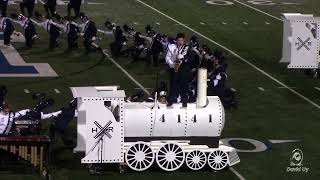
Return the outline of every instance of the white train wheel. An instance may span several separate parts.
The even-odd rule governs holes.
[[[202,169],[205,165],[207,161],[207,159],[206,155],[203,151],[195,150],[190,152],[186,155],[186,163],[187,167],[191,169],[192,170],[198,170]]]
[[[143,171],[147,169],[153,164],[154,160],[154,154],[150,146],[143,142],[137,142],[129,147],[126,153],[126,162],[128,166],[132,169],[136,171]]]
[[[212,152],[208,155],[208,165],[214,170],[221,170],[225,168],[228,164],[228,157],[227,153],[221,150],[216,150]]]
[[[166,171],[174,171],[180,168],[183,164],[185,159],[184,152],[180,146],[174,143],[168,143],[164,145],[158,150],[158,151],[156,155],[156,159],[158,166],[162,169]]]

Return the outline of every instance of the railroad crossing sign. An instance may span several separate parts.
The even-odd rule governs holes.
[[[110,132],[113,132],[113,127],[109,126],[112,124],[112,121],[110,121],[103,127],[96,121],[93,123],[98,127],[94,129],[93,127],[92,129],[92,133],[96,132],[96,136],[95,134],[94,139],[96,139],[100,137],[101,135],[105,135],[110,139],[112,138],[112,134],[111,136]],[[99,133],[97,129],[98,128],[100,129]]]
[[[299,47],[297,47],[297,51],[298,51],[302,48],[304,47],[305,49],[309,51],[311,49],[308,47],[311,47],[312,43],[310,40],[311,39],[310,37],[308,38],[304,41],[299,37],[296,39],[299,41],[294,44]]]
[[[287,68],[300,69],[315,69],[319,67],[320,59],[320,45],[320,17],[315,17],[310,14],[288,13],[282,13],[283,27],[283,38],[282,59],[279,61],[282,63],[288,63]]]

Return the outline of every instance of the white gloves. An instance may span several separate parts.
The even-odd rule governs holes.
[[[184,57],[184,55],[180,54],[176,57],[179,59],[183,59]]]
[[[220,74],[220,72],[216,77],[217,80],[221,80],[222,78]]]

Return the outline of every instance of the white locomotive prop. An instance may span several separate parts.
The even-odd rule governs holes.
[[[189,103],[187,108],[182,108],[180,104],[174,104],[171,108],[157,101],[151,103],[147,102],[125,102],[125,92],[122,90],[118,90],[116,86],[92,87],[72,87],[71,89],[74,97],[78,99],[78,125],[77,146],[73,152],[80,152],[85,154],[81,161],[83,163],[121,163],[125,162],[130,168],[136,171],[144,171],[156,163],[160,168],[166,171],[174,171],[178,169],[185,163],[187,167],[193,170],[199,170],[203,168],[208,164],[213,170],[220,170],[240,162],[240,160],[235,149],[231,147],[223,145],[219,140],[225,121],[224,109],[219,98],[215,97],[206,96],[206,91],[202,91],[207,85],[206,70],[199,70],[199,82],[197,103]]]
[[[283,46],[281,63],[289,63],[288,68],[297,69],[316,69],[319,67],[320,57],[319,53],[320,51],[320,36],[319,38],[320,30],[320,18],[309,14],[287,13],[283,13],[281,17],[283,21]]]

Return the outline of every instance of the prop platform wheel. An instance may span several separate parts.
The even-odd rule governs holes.
[[[162,169],[166,171],[174,171],[180,168],[183,164],[185,159],[185,155],[184,152],[180,146],[174,143],[166,143],[168,144],[164,144],[158,151],[156,155],[156,159],[158,166]]]
[[[128,166],[132,169],[136,171],[143,171],[149,168],[153,164],[154,160],[154,154],[150,146],[147,144],[143,142],[138,142],[129,147],[126,153],[126,162]]]
[[[207,160],[206,154],[202,151],[198,150],[196,150],[189,152],[186,156],[186,163],[187,167],[191,169],[192,170],[199,170],[203,168],[206,164]]]
[[[216,150],[212,152],[208,155],[208,164],[212,169],[217,171],[220,170],[224,169],[228,164],[228,157],[227,153],[221,150]]]

